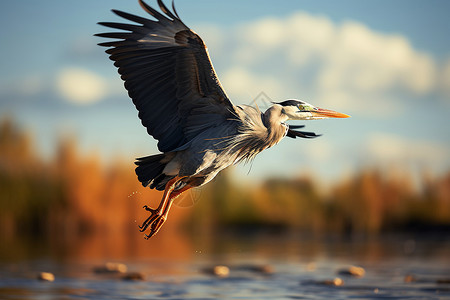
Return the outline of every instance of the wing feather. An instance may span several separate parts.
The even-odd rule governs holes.
[[[108,22],[98,22],[98,24],[103,26],[112,28],[117,29],[123,30],[145,34],[146,32],[145,28],[141,26],[124,23]]]
[[[108,47],[106,51],[114,62],[129,94],[138,111],[138,115],[149,134],[159,141],[158,146],[160,151],[167,152],[182,148],[186,145],[202,131],[211,127],[217,126],[231,117],[235,108],[222,89],[211,62],[206,46],[200,37],[186,26],[180,19],[172,3],[173,12],[169,10],[161,0],[157,0],[161,13],[141,0],[139,0],[140,6],[156,20],[152,20],[117,10],[112,10],[115,14],[127,20],[141,25],[111,22],[98,22],[103,26],[124,31],[95,34],[100,37],[114,39],[98,45]]]
[[[112,10],[112,12],[121,17],[130,21],[144,25],[149,28],[152,28],[152,25],[156,24],[158,22],[150,20],[146,18],[141,17],[131,14],[122,11],[116,10]]]

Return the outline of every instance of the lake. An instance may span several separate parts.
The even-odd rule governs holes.
[[[26,245],[26,251],[18,244],[0,245],[2,256],[0,266],[0,299],[450,299],[450,235],[446,232],[419,235],[395,234],[369,238],[364,236],[340,237],[329,236],[320,238],[296,234],[249,232],[237,235],[230,233],[204,239],[176,236],[146,241],[140,236],[136,243],[128,245],[129,251],[117,253],[112,249],[124,247],[121,243],[99,246],[95,243],[100,237],[94,237],[63,250],[55,246],[41,247],[38,242]],[[126,265],[127,271],[122,273],[104,269],[106,262],[116,262]],[[56,277],[53,282],[36,280],[39,272],[51,272]],[[363,268],[364,274],[352,275],[348,272],[351,265]],[[84,244],[93,245],[93,249],[104,248],[98,253],[77,248]],[[26,254],[17,254],[24,250]]]

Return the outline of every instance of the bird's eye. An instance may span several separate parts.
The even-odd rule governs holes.
[[[305,111],[305,106],[303,105],[298,105],[298,109],[301,111]]]

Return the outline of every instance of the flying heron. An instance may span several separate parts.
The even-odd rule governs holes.
[[[99,22],[100,25],[124,31],[95,34],[98,36],[115,40],[98,44],[110,48],[105,51],[117,67],[129,95],[139,112],[138,116],[150,135],[158,141],[159,154],[143,157],[136,160],[136,174],[142,184],[156,190],[164,191],[162,199],[157,208],[143,207],[151,214],[140,227],[141,232],[150,231],[144,237],[149,238],[157,233],[166,220],[173,201],[178,196],[192,188],[204,185],[210,181],[221,171],[229,166],[241,161],[251,160],[260,152],[278,143],[284,136],[308,138],[317,137],[314,133],[296,130],[304,126],[289,126],[285,121],[292,120],[306,120],[330,118],[346,118],[348,115],[316,107],[303,101],[293,99],[275,103],[263,113],[256,107],[244,105],[234,105],[227,96],[218,79],[210,60],[206,45],[199,36],[182,22],[172,2],[172,11],[168,9],[161,0],[156,0],[162,13],[140,0],[141,7],[155,19],[152,20],[113,9],[115,14],[136,24],[105,22]]]

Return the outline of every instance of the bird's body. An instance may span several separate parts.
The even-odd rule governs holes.
[[[265,114],[250,106],[236,106],[238,116],[231,116],[218,126],[206,129],[197,135],[179,150],[166,153],[163,157],[157,158],[163,168],[161,172],[154,173],[155,166],[146,166],[156,155],[137,160],[138,167],[136,171],[141,182],[159,190],[164,190],[168,181],[176,176],[185,177],[179,182],[187,184],[193,187],[200,186],[207,183],[217,175],[221,170],[242,160],[249,160],[265,149],[277,144],[286,134],[288,129],[287,125],[278,122],[267,127],[263,124],[273,122],[270,117],[272,113],[279,111],[281,106],[277,105],[268,110]]]
[[[164,191],[163,199],[157,209],[145,208],[152,213],[141,227],[142,232],[150,227],[149,237],[155,234],[165,221],[173,199],[191,188],[201,186],[212,180],[220,171],[237,162],[252,159],[260,152],[276,144],[284,137],[316,137],[313,133],[294,130],[303,126],[289,127],[285,122],[291,120],[320,119],[330,117],[348,117],[346,115],[318,108],[299,100],[289,100],[276,103],[263,113],[257,108],[249,106],[236,106],[229,100],[220,83],[212,66],[207,49],[202,39],[181,21],[173,6],[173,13],[159,0],[158,4],[165,16],[140,0],[141,5],[156,21],[114,10],[115,14],[140,25],[104,22],[98,23],[105,26],[126,31],[96,34],[101,37],[120,39],[120,40],[98,44],[110,48],[106,51],[115,64],[135,105],[139,112],[139,116],[148,133],[158,140],[158,149],[163,153],[137,159],[136,174],[144,186]]]

